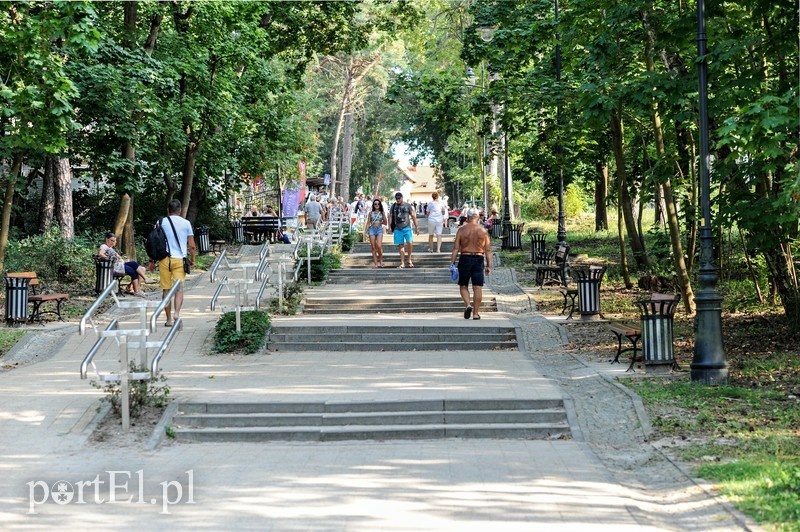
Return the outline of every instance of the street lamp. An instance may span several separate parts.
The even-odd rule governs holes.
[[[559,167],[558,196],[558,218],[557,237],[559,246],[566,246],[566,235],[565,216],[564,193],[563,160],[563,150],[560,139],[556,147]],[[557,115],[557,126],[560,133],[561,131],[561,117],[562,113],[560,97],[561,65],[561,53],[559,23],[559,4],[558,0],[554,0],[556,33],[555,62],[556,86],[558,90]]]
[[[487,144],[485,135],[481,135],[479,139],[478,138],[480,145],[479,162],[481,169],[481,178],[484,215],[486,215],[488,207],[488,200],[487,165],[486,161],[487,155]],[[476,76],[472,68],[467,67],[467,80],[468,86],[472,87],[476,86]],[[483,63],[481,65],[481,78],[480,85],[482,92],[484,89],[484,81],[485,69]]]
[[[511,203],[512,187],[509,156],[508,135],[506,130],[504,130],[501,137],[501,147],[503,154],[503,166],[501,188],[503,207],[503,214],[501,219],[502,235],[502,249],[508,249],[511,243],[509,238],[511,231]],[[490,27],[484,26],[477,29],[482,42],[491,42],[497,27],[493,26]],[[490,82],[498,78],[497,74],[490,74]],[[493,114],[496,114],[493,109]]]
[[[696,306],[694,355],[691,367],[691,381],[712,385],[726,384],[728,380],[728,369],[723,348],[721,321],[721,304],[722,298],[716,288],[718,276],[714,257],[710,202],[710,175],[708,165],[708,119],[706,45],[704,10],[704,0],[697,0],[699,104],[699,123],[700,143],[699,168],[701,180],[700,195],[703,225],[700,229],[700,256],[699,289],[695,297]]]

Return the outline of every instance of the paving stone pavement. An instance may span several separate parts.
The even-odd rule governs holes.
[[[318,530],[753,530],[757,528],[698,481],[692,479],[647,443],[648,427],[639,400],[612,380],[619,368],[589,364],[564,352],[565,330],[534,311],[536,303],[515,284],[512,270],[500,267],[492,274],[487,290],[497,297],[500,312],[484,319],[514,323],[521,343],[520,351],[492,352],[259,353],[251,356],[210,355],[209,339],[219,314],[208,310],[214,287],[203,273],[191,276],[184,309],[185,327],[161,365],[176,398],[197,400],[315,400],[346,397],[363,400],[430,397],[496,397],[561,396],[569,406],[573,440],[488,440],[358,441],[330,443],[200,444],[122,445],[115,441],[93,442],[90,437],[101,393],[77,377],[79,363],[96,339],[77,335],[77,325],[48,326],[45,333],[30,337],[2,361],[20,365],[0,373],[0,518],[2,529],[80,528]],[[243,261],[257,250],[242,248]],[[117,311],[116,317],[133,321],[134,317]]]

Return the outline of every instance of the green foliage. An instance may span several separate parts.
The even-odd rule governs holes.
[[[292,282],[283,285],[283,308],[281,311],[278,307],[278,298],[273,298],[270,303],[270,313],[279,313],[285,315],[295,315],[303,298],[304,285],[297,282]]]
[[[342,252],[349,252],[352,248],[356,238],[357,233],[353,231],[349,231],[344,234],[342,238],[340,246]]]
[[[215,327],[214,344],[214,351],[226,353],[240,351],[250,354],[254,353],[263,347],[266,342],[266,337],[270,328],[270,320],[267,312],[257,311],[242,311],[240,315],[240,331],[236,331],[236,312],[230,312],[224,313]]]
[[[78,236],[70,241],[64,240],[58,227],[54,227],[44,234],[31,236],[18,241],[10,241],[6,252],[5,267],[7,271],[36,271],[41,280],[46,283],[52,283],[58,281],[68,283],[85,283],[88,278],[93,283],[95,275],[95,265],[93,259],[97,252],[97,237]]]
[[[162,373],[156,379],[134,380],[129,380],[129,414],[131,418],[136,418],[147,408],[163,408],[168,404],[170,389],[166,382],[166,378]],[[109,382],[104,384],[96,381],[92,381],[92,386],[102,390],[107,394],[102,400],[111,404],[113,414],[121,416],[122,399],[121,394],[121,387],[119,382]],[[135,362],[130,362],[130,372],[144,373],[150,370],[145,367],[138,367]]]
[[[327,279],[328,275],[332,269],[337,269],[341,267],[341,252],[336,248],[324,252],[320,258],[320,247],[313,247],[311,254],[312,259],[311,264],[311,282],[322,282]],[[307,279],[308,272],[307,267],[308,262],[301,259],[308,256],[307,248],[303,248],[299,251],[298,255],[303,264],[300,270],[300,278]]]

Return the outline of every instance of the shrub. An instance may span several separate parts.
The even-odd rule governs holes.
[[[341,242],[341,248],[342,252],[349,252],[352,248],[356,238],[356,232],[349,231],[343,235]]]
[[[270,327],[270,322],[268,314],[262,311],[242,311],[240,315],[241,331],[236,331],[236,312],[228,312],[222,315],[215,328],[214,345],[214,351],[223,352],[243,351],[249,354],[256,352],[266,344],[266,336]]]
[[[312,282],[321,282],[327,279],[329,272],[333,269],[341,267],[341,253],[335,248],[327,252],[323,253],[321,258],[311,260],[311,278]],[[301,248],[298,254],[303,264],[300,270],[300,277],[307,280],[307,263],[302,259],[308,255],[306,248]],[[319,247],[313,247],[311,254],[312,257],[318,257],[320,251]]]
[[[98,243],[96,238],[89,237],[85,235],[79,235],[70,241],[64,239],[58,227],[53,227],[43,234],[30,236],[16,241],[9,241],[4,264],[6,271],[36,271],[40,279],[49,284],[57,280],[70,283],[83,282],[87,279],[94,280],[94,265],[93,258],[97,251]]]
[[[166,377],[162,373],[156,379],[144,380],[129,380],[129,414],[131,418],[138,417],[147,407],[162,408],[168,403],[170,388],[166,384]],[[110,402],[114,415],[121,416],[121,387],[119,382],[110,382],[103,384],[92,380],[92,386],[103,390],[107,394],[102,401]],[[149,370],[145,367],[139,367],[132,361],[129,366],[131,372],[143,373]]]

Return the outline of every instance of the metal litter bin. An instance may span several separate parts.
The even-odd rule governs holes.
[[[581,319],[599,319],[601,314],[600,309],[600,285],[603,277],[606,270],[606,266],[585,265],[583,266],[573,266],[572,271],[576,280],[578,292],[579,306]]]
[[[531,258],[532,264],[536,264],[540,252],[546,250],[546,233],[542,232],[529,231],[528,235],[531,239]]]
[[[6,290],[6,308],[5,317],[7,325],[11,325],[16,321],[20,321],[27,322],[29,318],[28,309],[28,304],[29,286],[30,278],[24,277],[13,277],[5,276]]]
[[[642,350],[645,366],[660,366],[667,365],[671,367],[675,365],[673,337],[673,329],[674,315],[680,300],[680,294],[675,295],[653,294],[650,299],[642,300],[636,302],[640,309]]]
[[[96,270],[95,293],[98,295],[104,291],[108,285],[114,282],[114,271],[113,267],[114,265],[113,261],[107,259],[95,258]]]
[[[197,229],[198,239],[198,252],[201,254],[205,254],[210,252],[210,248],[209,229],[207,226],[202,226]]]
[[[502,224],[500,219],[493,220],[491,231],[491,237],[497,239],[501,238],[502,234]]]
[[[240,244],[244,243],[244,233],[242,224],[241,220],[231,220],[232,232],[232,241]]]
[[[522,248],[521,235],[522,228],[524,224],[520,223],[507,223],[508,228],[504,235],[505,237],[503,243],[502,249],[511,250],[518,250]]]

